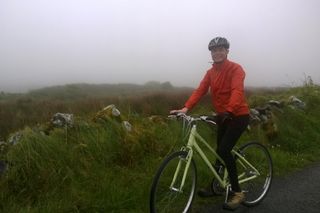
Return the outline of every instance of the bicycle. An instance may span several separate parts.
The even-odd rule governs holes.
[[[193,158],[196,151],[212,173],[214,180],[212,183],[212,190],[217,193],[221,193],[221,188],[225,194],[225,202],[226,202],[231,189],[225,164],[221,158],[216,152],[205,140],[198,132],[196,122],[203,121],[211,124],[216,125],[215,117],[207,116],[192,117],[182,113],[179,113],[170,117],[182,118],[187,128],[187,144],[178,151],[174,152],[166,157],[161,164],[153,180],[150,195],[150,212],[187,212],[191,207],[195,192],[197,181],[197,171],[195,162]],[[246,206],[252,206],[256,205],[264,199],[271,186],[273,171],[273,166],[271,157],[266,147],[260,143],[254,142],[250,142],[243,145],[239,148],[235,147],[232,151],[236,161],[238,173],[239,183],[246,195],[246,199],[242,204]],[[219,174],[211,163],[206,155],[198,144],[198,142],[203,143],[218,161],[222,162],[222,174]]]

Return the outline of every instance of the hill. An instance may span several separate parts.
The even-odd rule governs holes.
[[[27,95],[28,97],[41,98],[54,98],[62,100],[73,100],[85,98],[115,97],[124,97],[141,96],[148,95],[152,94],[156,92],[174,92],[191,89],[186,87],[176,87],[172,86],[170,82],[166,82],[162,83],[154,81],[150,81],[143,85],[131,84],[84,84],[86,83],[78,84],[72,84],[57,86],[48,87],[30,91]]]
[[[187,96],[193,89],[186,87],[174,87],[168,82],[163,83],[152,81],[143,85],[129,84],[76,84],[48,87],[30,91],[24,94],[16,94],[0,93],[0,141],[7,138],[9,134],[28,125],[34,125],[46,122],[50,120],[51,116],[58,112],[73,113],[80,116],[89,116],[98,111],[105,106],[111,104],[116,104],[122,110],[128,111],[130,107],[133,112],[152,114],[158,113],[170,109],[169,102],[176,102],[172,100],[168,100],[167,104],[164,102],[155,106],[151,106],[154,101],[161,99],[166,100],[166,96],[170,99],[176,99],[177,104],[170,107],[180,106],[185,100]]]

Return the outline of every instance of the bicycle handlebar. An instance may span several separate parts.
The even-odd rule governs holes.
[[[186,115],[185,113],[177,112],[179,113],[174,113],[169,115],[168,117],[171,118],[181,118],[188,122],[188,123],[192,123],[196,121],[202,121],[215,125],[217,124],[217,116],[203,116],[205,115],[199,116],[194,116]]]

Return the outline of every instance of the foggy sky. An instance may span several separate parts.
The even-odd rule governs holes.
[[[46,86],[70,83],[136,83],[141,84],[153,80],[162,82],[168,81],[177,86],[197,86],[207,70],[211,67],[211,58],[207,46],[212,37],[225,36],[231,42],[229,59],[242,65],[246,72],[246,86],[292,86],[301,85],[305,77],[310,75],[316,83],[320,82],[319,54],[320,44],[320,0],[314,0],[204,0],[50,0],[0,0],[0,91],[15,92]]]

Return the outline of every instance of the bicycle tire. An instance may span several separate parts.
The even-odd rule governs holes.
[[[166,157],[160,166],[155,176],[151,187],[150,198],[150,213],[169,212],[187,212],[191,206],[195,193],[197,178],[197,171],[195,163],[193,159],[191,160],[182,193],[169,188],[172,181],[173,177],[179,161],[182,163],[180,175],[179,174],[176,180],[179,183],[174,186],[180,186],[181,178],[184,170],[184,166],[188,152],[184,151],[179,151],[173,153]]]
[[[250,142],[240,147],[238,152],[256,168],[260,173],[257,178],[255,178],[241,184],[242,191],[244,191],[246,195],[246,200],[242,203],[246,206],[253,206],[258,204],[264,199],[268,192],[270,188],[272,182],[273,172],[273,165],[271,157],[266,147],[259,143],[255,142]],[[245,168],[240,164],[241,158],[236,158],[237,169],[239,175],[244,174],[247,178],[257,173],[250,168]]]

